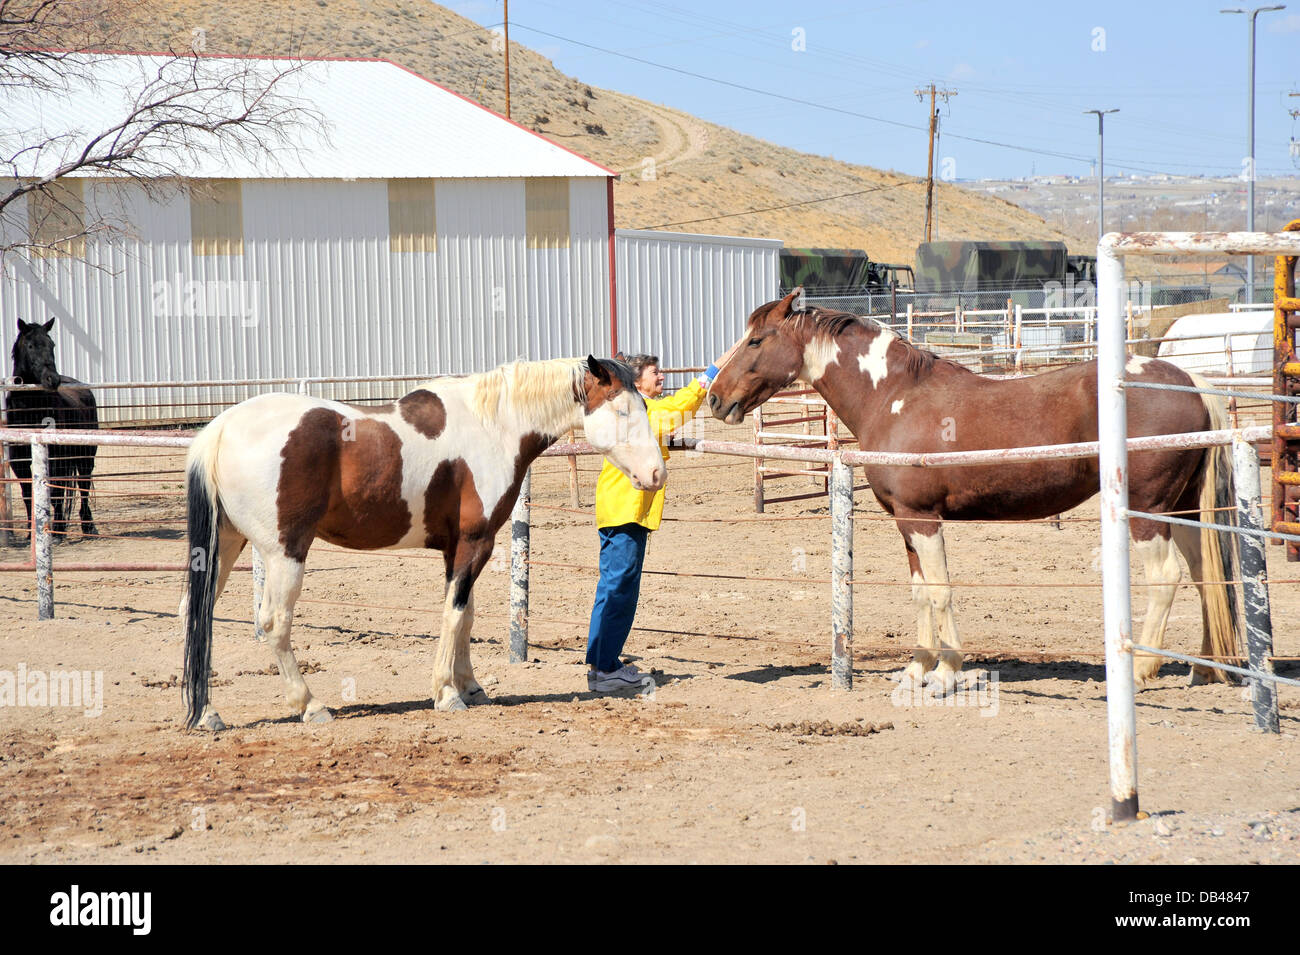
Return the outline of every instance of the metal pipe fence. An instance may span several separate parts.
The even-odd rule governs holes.
[[[1114,734],[1115,698],[1133,705],[1132,656],[1135,650],[1154,652],[1211,666],[1226,662],[1186,656],[1133,644],[1127,612],[1129,602],[1127,522],[1127,497],[1116,505],[1115,478],[1106,468],[1117,466],[1124,477],[1126,454],[1161,448],[1202,447],[1234,443],[1242,447],[1269,438],[1270,427],[1130,438],[1120,433],[1120,464],[1115,463],[1113,422],[1097,442],[960,452],[908,453],[787,447],[705,439],[680,439],[673,446],[698,453],[818,463],[829,467],[832,551],[830,645],[831,685],[838,689],[851,688],[853,657],[853,581],[854,495],[851,467],[862,464],[898,467],[972,467],[1100,456],[1102,463],[1103,600],[1106,610],[1106,655],[1112,758],[1118,748],[1121,772],[1136,768],[1134,737]],[[48,445],[78,443],[133,447],[186,448],[192,437],[167,435],[122,435],[100,432],[34,432],[0,428],[0,442],[31,444],[34,470],[32,535],[33,563],[19,566],[0,566],[0,570],[35,571],[37,578],[39,619],[50,619],[54,612],[54,574],[78,567],[54,563],[49,518]],[[509,655],[512,662],[528,659],[529,565],[536,563],[530,552],[530,485],[526,480],[511,517],[511,593]],[[1275,679],[1271,666],[1271,623],[1268,619],[1267,586],[1257,557],[1242,562],[1248,619],[1249,667],[1242,668],[1257,687]],[[1248,497],[1238,499],[1238,529],[1248,531],[1258,527],[1258,456],[1240,454],[1238,486]],[[585,443],[565,441],[545,451],[547,457],[566,457],[599,453]],[[1130,818],[1137,805],[1135,780],[1121,774],[1121,782],[1132,782],[1133,790],[1113,803],[1117,819]],[[1276,725],[1276,700],[1257,690],[1256,718]],[[1116,521],[1123,521],[1123,575],[1117,579],[1113,557]],[[1123,639],[1115,640],[1115,606],[1124,608]],[[1124,384],[1122,376],[1110,388],[1122,396]],[[156,565],[159,569],[184,570],[184,566]],[[98,564],[94,569],[110,569],[112,565]],[[254,586],[255,607],[261,595]]]
[[[1126,376],[1125,255],[1234,253],[1300,256],[1300,233],[1110,233],[1097,245],[1099,369],[1098,367],[1102,534],[1103,597],[1106,658],[1111,801],[1115,821],[1133,820],[1138,814],[1138,799],[1132,625],[1128,583],[1130,576],[1128,541],[1128,469]],[[1252,667],[1251,679],[1257,682],[1270,680],[1273,674]]]

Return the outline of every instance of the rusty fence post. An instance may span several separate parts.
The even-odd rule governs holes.
[[[52,566],[51,506],[49,479],[49,445],[33,441],[31,445],[32,489],[32,538],[36,569],[38,608],[38,620],[48,620],[54,617]]]
[[[531,485],[531,468],[524,475],[511,518],[511,537],[509,663],[526,663],[528,656],[529,555],[530,543],[530,516],[529,509]]]

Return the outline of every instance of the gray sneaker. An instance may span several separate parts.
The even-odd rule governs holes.
[[[653,685],[653,677],[640,671],[637,667],[631,664],[625,664],[616,671],[608,672],[594,670],[589,672],[588,681],[589,689],[598,693],[606,693],[632,689],[639,689],[649,684]]]

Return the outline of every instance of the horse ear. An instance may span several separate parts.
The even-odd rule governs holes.
[[[29,327],[29,324],[20,318],[17,319],[18,331],[20,335]]]
[[[55,318],[52,317],[48,322],[44,323],[42,327],[44,331],[49,332],[52,328],[55,322]]]
[[[796,301],[801,301],[805,290],[801,286],[795,288],[786,296],[777,303],[769,314],[771,318],[778,319],[784,318],[790,314]]]
[[[594,356],[589,354],[587,361],[588,369],[601,385],[608,385],[611,383],[611,376],[607,369]]]

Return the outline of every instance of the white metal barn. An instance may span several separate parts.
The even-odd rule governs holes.
[[[545,358],[612,350],[612,172],[388,61],[303,61],[281,89],[324,118],[321,125],[290,130],[291,148],[251,157],[208,151],[169,158],[190,173],[189,187],[152,196],[129,180],[88,177],[64,180],[66,205],[118,222],[121,234],[91,236],[60,254],[6,255],[0,280],[0,339],[6,362],[19,319],[55,319],[61,371],[89,382],[236,380],[325,376],[394,376],[473,372],[516,358]],[[54,91],[0,89],[1,143],[9,156],[25,143],[103,128],[166,57],[131,54],[86,57],[96,82]],[[220,389],[204,395],[142,391],[100,400],[105,404],[176,402],[150,416],[207,416],[248,392]],[[27,223],[22,210],[4,224],[6,243]],[[23,176],[57,168],[57,156],[45,154]],[[203,68],[216,70],[250,62],[202,57]],[[287,64],[257,60],[270,71]],[[136,415],[108,413],[109,422]]]

